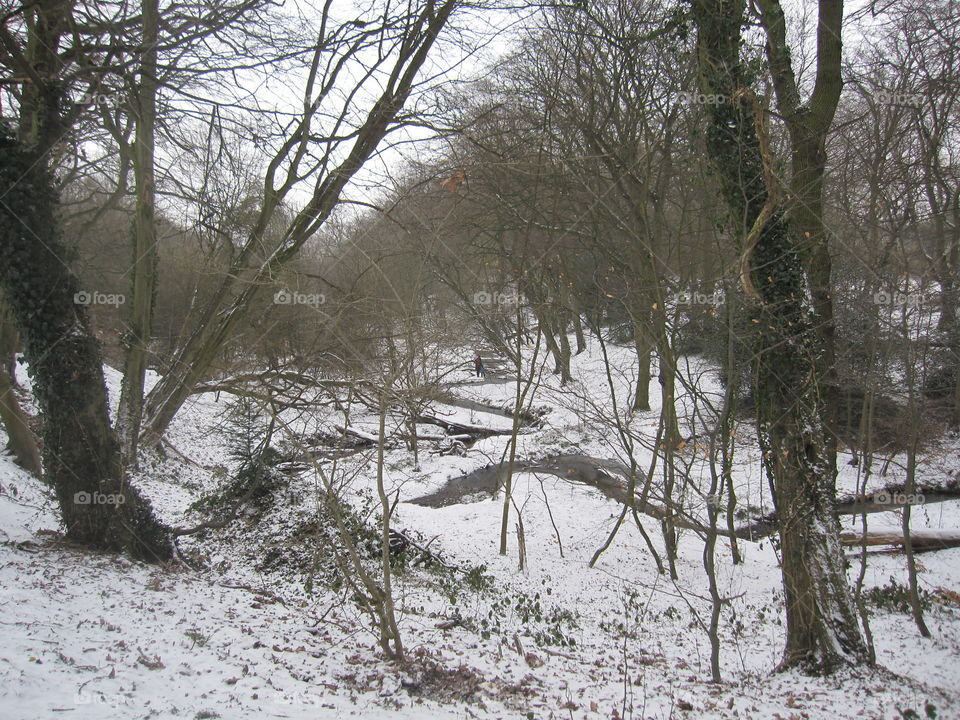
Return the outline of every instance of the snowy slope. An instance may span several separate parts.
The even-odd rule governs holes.
[[[409,666],[401,668],[382,659],[366,617],[321,584],[309,586],[303,566],[262,566],[271,537],[286,538],[315,515],[316,478],[309,471],[291,479],[290,491],[264,519],[242,516],[226,529],[183,539],[179,545],[192,566],[147,567],[115,556],[85,553],[63,542],[48,492],[5,457],[0,461],[0,717],[32,719],[63,715],[81,718],[326,717],[413,718],[901,718],[898,708],[922,711],[928,701],[942,718],[960,718],[960,606],[939,600],[926,615],[934,637],[921,639],[908,615],[875,609],[871,620],[878,661],[890,670],[860,671],[826,679],[773,673],[783,645],[783,608],[776,554],[770,541],[740,544],[746,562],[733,566],[725,541],[717,545],[721,592],[731,599],[721,621],[723,684],[709,684],[709,642],[702,626],[710,613],[699,538],[681,531],[676,583],[660,574],[636,526],[626,522],[593,569],[588,563],[610,533],[620,509],[597,490],[543,474],[521,473],[514,478],[514,502],[522,513],[528,565],[518,571],[516,512],[512,512],[508,556],[498,555],[501,502],[483,494],[444,508],[423,507],[407,501],[441,487],[449,479],[501,459],[508,439],[494,436],[477,442],[464,457],[423,454],[419,473],[402,446],[387,453],[387,488],[400,493],[395,526],[419,533],[452,564],[490,578],[473,586],[461,579],[454,590],[426,571],[410,571],[397,578],[396,595]],[[189,508],[198,498],[219,488],[236,465],[229,457],[221,424],[229,398],[193,397],[173,425],[167,458],[146,464],[137,480],[167,523],[191,526],[208,517]],[[599,352],[595,348],[574,359],[576,381],[564,390],[545,372],[533,404],[550,406],[543,428],[520,437],[519,455],[531,459],[576,449],[600,459],[620,456],[609,431],[589,421],[593,408],[613,413]],[[742,502],[764,510],[771,506],[749,427],[743,427],[735,482]],[[919,556],[923,588],[960,592],[960,548]],[[901,554],[870,555],[865,580],[867,588],[906,578]],[[929,451],[921,471],[933,479],[960,467],[957,442],[944,440]],[[960,528],[958,502],[915,508],[915,527]],[[472,383],[452,388],[459,395],[494,405],[510,401],[516,388],[511,383]],[[370,458],[362,453],[342,461],[357,472],[349,493],[361,509],[375,482]],[[629,350],[612,347],[618,393],[626,394],[631,364]],[[496,414],[447,407],[457,421],[508,428]],[[321,428],[337,419],[320,409],[290,421],[302,428]],[[628,419],[635,427],[656,429],[658,384],[651,384],[652,411]],[[643,517],[644,529],[662,554],[663,545],[657,521]],[[692,375],[719,391],[713,376],[691,358]],[[896,512],[871,516],[871,527],[898,523]],[[851,470],[842,463],[841,489],[852,485]],[[652,451],[638,447],[635,459],[645,467]],[[107,369],[113,398],[118,394],[118,376]],[[358,426],[374,428],[374,418],[357,417]],[[309,537],[296,552],[313,552]],[[682,417],[686,398],[676,400]]]

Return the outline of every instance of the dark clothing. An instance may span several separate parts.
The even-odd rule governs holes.
[[[485,377],[485,370],[481,357],[477,356],[474,361],[475,369],[475,373],[477,377]]]

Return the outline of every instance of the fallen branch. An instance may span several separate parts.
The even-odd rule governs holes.
[[[236,508],[232,509],[227,516],[220,520],[214,520],[203,522],[195,526],[189,528],[177,527],[172,529],[170,534],[174,537],[178,537],[192,535],[200,532],[204,530],[215,529],[222,529],[231,523],[236,515],[236,511],[240,504]]]
[[[546,647],[541,647],[540,650],[545,653],[552,656],[559,657],[578,662],[579,658],[578,658],[570,654],[550,649]]]
[[[431,551],[426,547],[417,542],[407,534],[399,530],[391,529],[391,535],[402,539],[403,541],[419,550],[427,556],[433,561],[437,563],[446,569],[454,571],[459,571],[460,569],[443,561],[437,554]],[[437,538],[435,537],[429,542],[431,543]]]
[[[369,444],[375,444],[377,441],[377,436],[373,434],[362,431],[352,427],[335,424],[332,426],[339,432],[359,439]]]
[[[281,598],[269,591],[242,584],[219,583],[221,587],[229,589],[241,589],[270,600],[271,602],[275,602],[285,606],[286,608],[286,604]]]
[[[840,536],[841,544],[848,546],[878,546],[893,545],[903,547],[906,541],[901,529],[892,528],[888,530],[868,530],[865,534],[855,531],[842,531]],[[960,547],[960,531],[950,530],[911,530],[910,535],[911,543],[915,552],[923,552]]]

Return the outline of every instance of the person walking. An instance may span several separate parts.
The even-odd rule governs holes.
[[[474,359],[475,373],[477,377],[485,378],[485,370],[481,356],[478,351]]]

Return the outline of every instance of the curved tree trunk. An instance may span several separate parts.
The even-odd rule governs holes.
[[[553,374],[560,374],[562,378],[561,384],[566,383],[566,378],[569,374],[569,369],[563,375],[564,365],[563,354],[557,338],[554,333],[554,329],[549,317],[549,311],[543,305],[538,303],[531,306],[531,310],[537,319],[538,323],[538,331],[545,343],[550,354],[554,360],[554,367]]]
[[[819,334],[821,391],[824,397],[822,408],[827,433],[826,442],[831,465],[835,465],[837,449],[837,417],[839,405],[839,382],[836,366],[835,333],[832,287],[832,263],[824,217],[823,189],[826,164],[826,138],[834,118],[842,87],[841,61],[842,51],[841,39],[843,0],[823,0],[820,4],[819,21],[817,30],[816,83],[808,103],[802,103],[786,36],[786,20],[779,0],[761,0],[758,4],[767,39],[766,50],[780,113],[789,133],[791,156],[789,223],[794,245],[805,265],[816,322],[814,330]]]

